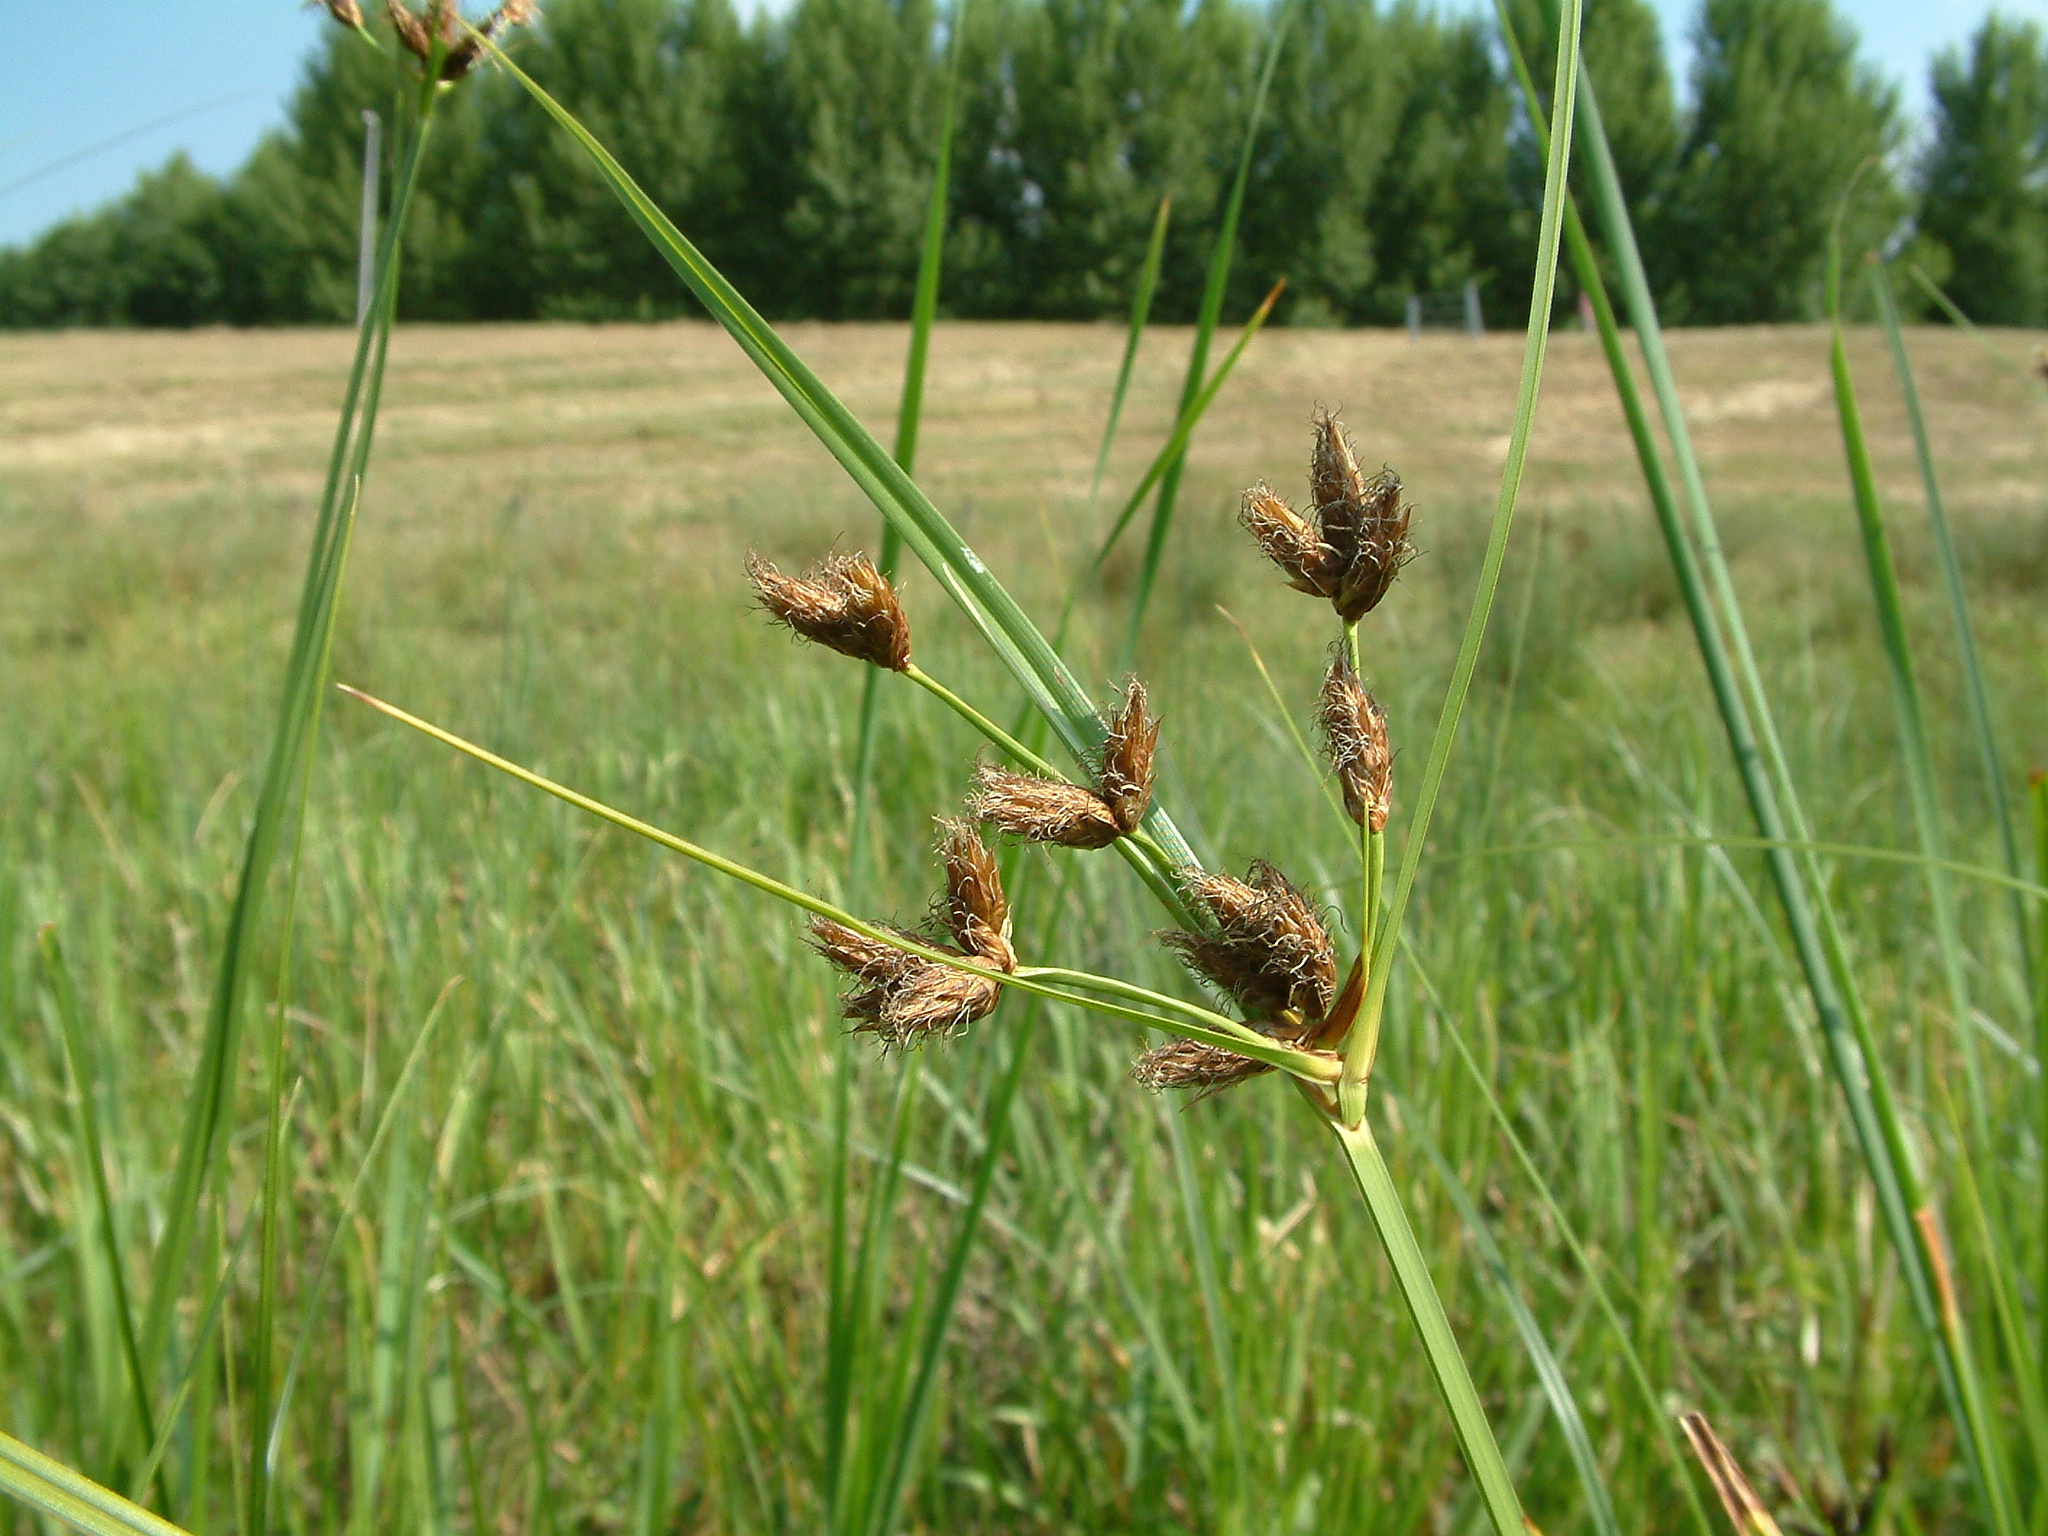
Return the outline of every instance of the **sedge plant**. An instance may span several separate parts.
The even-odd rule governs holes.
[[[1362,686],[1360,624],[1388,595],[1408,551],[1408,514],[1398,477],[1366,474],[1337,419],[1319,415],[1311,464],[1312,517],[1295,512],[1262,485],[1247,492],[1242,521],[1294,587],[1331,602],[1340,633],[1320,694],[1319,717],[1359,854],[1358,951],[1344,973],[1322,912],[1273,865],[1257,862],[1243,879],[1202,868],[1152,789],[1159,725],[1137,679],[1102,713],[1007,591],[902,468],[574,118],[507,60],[507,67],[588,154],[660,251],[862,488],[1025,688],[1080,771],[1064,773],[914,661],[908,620],[893,583],[865,555],[835,554],[792,576],[755,557],[748,570],[764,608],[805,639],[915,684],[971,724],[1005,761],[980,764],[965,814],[938,820],[943,887],[926,922],[909,928],[871,920],[558,783],[366,693],[355,694],[389,716],[514,778],[809,913],[812,946],[850,979],[843,1007],[852,1030],[901,1048],[946,1038],[986,1022],[1013,991],[1065,1004],[1169,1036],[1137,1058],[1133,1075],[1152,1088],[1215,1092],[1278,1070],[1293,1080],[1310,1112],[1330,1130],[1363,1197],[1495,1536],[1516,1536],[1525,1523],[1510,1475],[1366,1112],[1379,1023],[1400,930],[1492,606],[1516,506],[1547,340],[1578,68],[1578,5],[1572,3],[1557,55],[1540,243],[1513,432],[1484,562],[1391,892],[1382,891],[1393,759],[1383,715]],[[1218,994],[1220,1008],[1019,952],[1000,866],[975,821],[1023,841],[1080,850],[1114,849],[1173,920],[1163,942]]]

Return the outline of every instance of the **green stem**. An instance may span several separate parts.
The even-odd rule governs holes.
[[[1001,985],[1246,1055],[1312,1082],[1335,1082],[1338,1065],[1327,1056],[1282,1047],[1234,1020],[1179,999],[1110,978],[1056,968],[1023,968],[1005,975],[957,953],[941,950],[868,922],[831,903],[586,796],[386,702],[343,684],[338,689],[390,718],[519,781],[795,907],[833,921],[865,937],[936,964],[986,977]],[[1161,1012],[1148,1012],[1099,1000],[1047,981],[1048,976],[1116,996],[1138,999]]]
[[[1345,1124],[1361,1124],[1371,1052],[1377,1041],[1376,1018],[1383,1007],[1395,952],[1389,936],[1399,932],[1413,891],[1433,814],[1485,634],[1518,499],[1546,351],[1564,211],[1569,202],[1566,180],[1578,90],[1581,0],[1565,0],[1565,24],[1560,27],[1546,159],[1546,179],[1526,337],[1513,428],[1481,572],[1406,835],[1394,892],[1374,947],[1361,1019],[1368,1027],[1353,1029],[1347,1046],[1340,1109]]]
[[[1496,1536],[1526,1536],[1523,1514],[1509,1473],[1460,1350],[1420,1246],[1368,1122],[1362,1119],[1353,1127],[1326,1113],[1324,1117],[1337,1140],[1362,1196],[1452,1421],[1465,1462],[1476,1484]]]

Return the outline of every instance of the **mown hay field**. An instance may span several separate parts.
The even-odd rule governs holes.
[[[854,1071],[855,1192],[888,1136],[906,1061],[841,1047],[831,979],[784,910],[581,819],[336,700],[311,788],[292,979],[290,1335],[331,1238],[336,1274],[315,1306],[279,1475],[295,1530],[453,1522],[475,1530],[766,1529],[816,1522],[830,1118],[840,1060]],[[1751,832],[1594,338],[1554,338],[1502,600],[1434,831],[1377,1080],[1389,1154],[1537,1524],[1584,1529],[1583,1497],[1496,1288],[1441,1185],[1433,1149],[1474,1199],[1571,1378],[1627,1529],[1687,1528],[1656,1415],[1700,1405],[1755,1472],[1780,1473],[1818,1515],[1889,1466],[1897,1530],[1966,1529],[1971,1496],[1753,853],[1675,840]],[[336,331],[0,337],[0,1393],[7,1430],[89,1470],[106,1469],[122,1367],[62,1050],[35,950],[41,924],[64,934],[96,1041],[116,1219],[139,1284],[165,1190],[351,340]],[[871,911],[915,917],[932,885],[929,818],[958,804],[978,744],[919,694],[885,690],[874,868],[849,866],[857,671],[766,628],[740,576],[749,546],[784,562],[873,543],[877,517],[718,331],[686,325],[400,329],[349,573],[334,673],[698,841]],[[910,1165],[886,1203],[882,1336],[911,1333],[981,1139],[980,1107],[1012,1050],[1030,1054],[908,1519],[913,1529],[1461,1531],[1475,1511],[1372,1234],[1271,1077],[1190,1107],[1149,1098],[1122,1076],[1140,1043],[1110,1024],[1011,1002],[962,1041],[920,1052],[905,1109]],[[1400,746],[1396,799],[1424,758],[1507,444],[1520,338],[1278,330],[1261,335],[1202,428],[1139,663],[1165,719],[1166,781],[1201,851],[1231,868],[1268,855],[1336,902],[1351,849],[1258,673],[1248,635],[1298,723],[1309,716],[1328,618],[1280,586],[1234,527],[1237,491],[1259,477],[1299,496],[1314,405],[1340,407],[1365,456],[1404,475],[1422,554],[1368,632],[1366,667]],[[1826,372],[1826,334],[1793,326],[1674,334],[1672,355],[1817,837],[1899,850],[1911,836]],[[936,333],[918,478],[1048,627],[1104,524],[1167,432],[1188,333],[1149,334],[1099,507],[1088,514],[1089,477],[1122,338],[1109,327],[943,324]],[[2011,767],[2048,762],[2048,404],[1965,335],[1910,332]],[[1923,1155],[1942,1169],[1958,1050],[1913,869],[1843,856],[1834,888]],[[1879,337],[1851,338],[1922,664],[1957,857],[1994,861],[1903,415]],[[1035,956],[1180,988],[1137,890],[1111,861],[1023,860],[1017,931]],[[2029,1017],[2005,894],[1964,883],[1980,1028],[2011,1156],[1977,1177],[2015,1207],[2042,1201]],[[246,1424],[225,1388],[254,1283],[238,1270],[168,1473],[196,1529],[228,1524]],[[788,337],[879,434],[895,408],[904,328],[795,325]],[[921,574],[905,583],[923,664],[1011,718],[1019,699]],[[1136,536],[1083,595],[1071,656],[1089,686],[1104,686],[1137,558]],[[230,1271],[261,1163],[253,1120],[237,1138],[199,1263]],[[1617,1300],[1619,1331],[1599,1309],[1559,1224],[1575,1231]],[[1486,1109],[1484,1080],[1546,1183],[1548,1205]],[[1983,1305],[1978,1260],[1959,1252],[1964,1303]],[[398,1093],[392,1134],[366,1166],[371,1127]],[[2040,337],[1994,336],[2023,361]]]

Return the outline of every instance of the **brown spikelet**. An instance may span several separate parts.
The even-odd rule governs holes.
[[[1379,605],[1414,552],[1408,538],[1411,510],[1401,498],[1401,482],[1392,470],[1384,469],[1366,484],[1358,525],[1356,548],[1339,583],[1334,602],[1341,617],[1352,623]]]
[[[1321,538],[1335,553],[1340,569],[1347,569],[1358,554],[1367,492],[1366,480],[1357,463],[1354,446],[1333,413],[1319,408],[1314,418],[1315,434],[1310,473],[1311,489]],[[1328,595],[1336,595],[1334,582]]]
[[[1011,921],[1008,901],[1001,884],[999,866],[974,827],[963,820],[939,819],[939,850],[948,885],[941,909],[943,922],[963,951],[1006,973],[1016,970],[1017,960],[1011,941]]]
[[[1130,1069],[1130,1077],[1140,1085],[1156,1092],[1174,1089],[1198,1089],[1205,1096],[1274,1070],[1270,1065],[1219,1047],[1176,1038],[1141,1055]]]
[[[1001,985],[995,979],[908,954],[830,920],[815,915],[810,919],[811,943],[824,957],[853,977],[857,985],[841,998],[844,1015],[857,1031],[876,1034],[887,1047],[914,1044],[933,1037],[955,1034],[992,1012],[1000,1001]]]
[[[1134,676],[1126,682],[1121,700],[1107,721],[1107,735],[1100,754],[1096,789],[1121,832],[1132,832],[1144,818],[1151,798],[1154,760],[1160,721],[1147,717],[1145,686]]]
[[[1376,833],[1384,831],[1391,809],[1393,759],[1383,711],[1360,684],[1341,641],[1333,649],[1331,662],[1318,702],[1318,719],[1332,767],[1342,789],[1346,808],[1352,820]]]
[[[748,552],[746,572],[768,612],[800,636],[847,656],[898,672],[906,670],[910,657],[910,629],[890,582],[864,553],[827,556],[797,577],[786,576],[756,553]]]
[[[1336,550],[1325,542],[1319,531],[1262,482],[1244,491],[1238,520],[1258,544],[1262,552],[1284,573],[1291,588],[1314,595],[1334,598],[1344,565]]]
[[[1292,1009],[1308,1020],[1320,1020],[1330,1007],[1336,988],[1334,948],[1316,907],[1273,866],[1261,860],[1253,865],[1246,880],[1193,868],[1182,872],[1184,890],[1213,920],[1213,931],[1169,930],[1159,936],[1190,968],[1230,995],[1255,1018]]]
[[[481,39],[495,40],[511,28],[529,23],[536,13],[532,0],[508,0],[478,25],[474,34],[464,25],[456,0],[428,0],[423,13],[416,12],[403,0],[386,0],[386,13],[400,45],[423,63],[432,64],[437,44],[440,51],[439,80],[453,81],[467,74],[484,55]],[[339,6],[355,9],[354,0],[321,0],[337,18],[346,21]]]
[[[970,814],[1017,838],[1072,848],[1093,849],[1108,846],[1122,834],[1114,811],[1099,795],[1083,787],[1003,769],[984,763],[977,765],[975,787],[966,804]]]
[[[335,21],[351,29],[362,30],[365,25],[365,18],[356,0],[319,0],[319,2]]]

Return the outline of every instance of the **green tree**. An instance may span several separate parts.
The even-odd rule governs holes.
[[[1950,288],[1971,318],[1984,322],[2034,326],[2048,324],[2048,49],[2037,25],[1989,16],[1963,52],[1951,49],[1933,65],[1933,140],[1923,167],[1922,231],[1946,248],[1951,264]]]
[[[1894,92],[1855,62],[1855,37],[1826,0],[1706,0],[1696,34],[1693,113],[1668,197],[1646,252],[1672,318],[1693,323],[1735,323],[1785,320],[1818,314],[1826,235],[1838,201],[1861,165],[1873,159],[1849,234],[1852,250],[1875,242],[1904,209],[1881,158],[1898,146],[1899,126]]]

